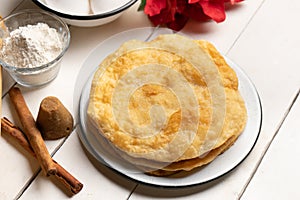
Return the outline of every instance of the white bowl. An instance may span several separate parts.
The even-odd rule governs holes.
[[[71,25],[82,27],[90,27],[99,26],[110,22],[118,18],[123,12],[125,10],[132,6],[138,0],[120,0],[118,5],[111,5],[111,7],[110,8],[110,4],[114,4],[111,2],[115,2],[117,1],[103,0],[100,2],[105,2],[105,9],[96,12],[91,14],[87,13],[77,13],[73,11],[68,10],[65,8],[59,8],[56,3],[52,3],[50,6],[50,0],[32,0],[33,2],[41,8],[47,11],[55,14],[61,18],[67,23]],[[98,1],[96,0],[79,0],[81,1],[85,1],[89,2],[94,1]],[[71,1],[74,5],[75,1]],[[55,0],[52,0],[52,2],[55,2]]]

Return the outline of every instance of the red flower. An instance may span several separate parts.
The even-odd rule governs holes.
[[[221,22],[225,20],[226,16],[225,15],[225,11],[224,0],[200,0],[196,1],[194,0],[195,3],[197,3],[202,7],[204,14],[211,18],[212,19],[217,22]],[[189,0],[192,1],[194,1],[193,0]]]
[[[200,21],[211,19],[218,23],[224,21],[226,17],[225,12],[225,3],[229,2],[232,4],[243,1],[244,0],[142,0],[141,8],[148,16],[150,20],[155,26],[164,24],[168,27],[172,29],[177,31],[183,28],[189,18]]]
[[[147,2],[146,0],[146,4],[144,9],[145,13],[146,13],[150,16],[158,15],[161,11],[163,9],[167,7],[167,2],[166,0],[160,1],[162,0],[148,0]]]

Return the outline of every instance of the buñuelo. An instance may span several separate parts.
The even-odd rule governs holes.
[[[233,144],[242,132],[247,121],[247,113],[244,101],[238,90],[238,79],[233,69],[228,65],[223,57],[210,42],[202,40],[193,40],[177,34],[166,34],[148,42],[133,40],[126,42],[118,49],[103,60],[93,76],[87,113],[91,122],[125,160],[134,164],[149,174],[164,176],[183,170],[188,171],[209,163]]]

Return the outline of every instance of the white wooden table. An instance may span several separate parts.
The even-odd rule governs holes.
[[[201,24],[190,21],[181,32],[195,39],[205,39],[211,41],[219,50],[242,68],[248,75],[256,86],[262,102],[263,116],[262,130],[256,145],[248,157],[234,170],[228,174],[214,181],[193,188],[170,189],[147,186],[122,177],[94,160],[84,149],[77,135],[78,127],[77,120],[74,132],[66,139],[46,142],[47,147],[55,159],[84,184],[83,190],[76,195],[72,196],[72,199],[125,199],[135,200],[156,199],[265,199],[300,199],[300,192],[298,184],[300,177],[300,148],[298,144],[300,140],[298,127],[300,120],[300,100],[298,96],[300,83],[300,28],[299,24],[300,14],[300,1],[258,0],[248,0],[227,11],[227,18],[225,22],[218,24],[211,22]],[[23,88],[19,86],[33,115],[37,115],[39,104],[44,97],[52,95],[58,97],[75,117],[75,111],[78,106],[74,100],[75,87],[82,64],[93,49],[100,43],[112,35],[135,28],[146,27],[151,27],[151,24],[142,12],[137,12],[138,2],[114,22],[102,26],[91,28],[70,27],[71,35],[71,45],[63,59],[62,68],[57,78],[45,87],[34,89]],[[27,153],[10,142],[3,136],[0,140],[0,199],[67,199],[71,198],[42,174],[36,161]],[[18,124],[17,118],[6,92],[15,82],[3,71],[2,116],[8,117]],[[0,0],[0,15],[4,17],[16,9],[37,8],[30,0]]]

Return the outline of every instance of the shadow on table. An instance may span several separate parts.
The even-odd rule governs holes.
[[[134,193],[138,194],[140,196],[156,197],[156,198],[160,197],[160,198],[164,197],[165,198],[171,198],[191,195],[195,193],[201,193],[201,192],[211,188],[223,181],[230,173],[228,174],[223,176],[215,180],[199,185],[184,187],[169,188],[153,186],[148,185],[140,184],[135,188]]]
[[[95,168],[104,176],[108,179],[112,181],[121,187],[125,188],[130,191],[133,191],[136,186],[137,183],[135,181],[131,180],[120,174],[116,171],[110,168],[104,164],[100,162],[89,153],[86,149],[84,145],[80,142],[80,144],[85,153],[87,157]]]
[[[206,183],[201,184],[193,186],[181,187],[170,187],[154,186],[146,184],[141,183],[126,177],[118,172],[101,163],[91,155],[81,143],[83,149],[88,158],[96,169],[103,175],[108,179],[112,181],[119,186],[127,189],[132,192],[142,196],[155,197],[159,197],[172,198],[182,196],[186,196],[201,192],[211,188],[223,181],[226,177],[230,176],[231,172],[221,177]]]

